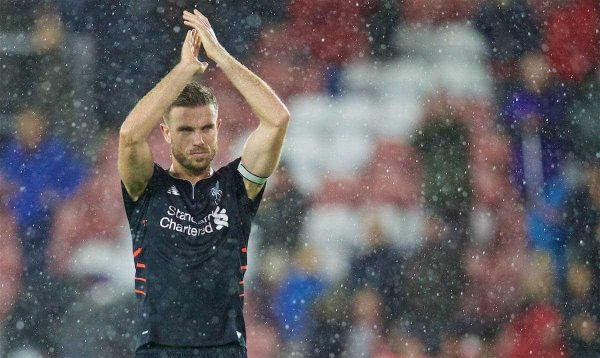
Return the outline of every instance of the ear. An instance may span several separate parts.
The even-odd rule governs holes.
[[[171,144],[171,137],[170,128],[164,123],[160,123],[161,132],[162,132],[164,138],[167,143]]]
[[[219,129],[221,125],[222,120],[220,119],[222,118],[217,118],[216,125],[217,129]]]

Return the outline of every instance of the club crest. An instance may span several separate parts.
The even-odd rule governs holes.
[[[222,190],[220,190],[219,185],[219,181],[217,181],[215,187],[211,188],[210,192],[213,199],[213,201],[215,205],[219,205],[220,201],[222,197]]]

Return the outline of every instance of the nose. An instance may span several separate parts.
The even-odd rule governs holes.
[[[196,145],[201,145],[205,144],[204,137],[202,133],[196,132],[194,135],[193,140],[193,144]]]

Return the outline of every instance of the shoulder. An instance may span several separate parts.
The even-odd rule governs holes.
[[[121,185],[123,196],[128,199],[132,202],[139,202],[140,198],[155,194],[156,190],[169,185],[169,179],[170,177],[167,171],[158,164],[154,162],[153,173],[141,195],[137,200],[133,200],[129,195],[123,181],[121,181]]]
[[[238,171],[238,167],[241,161],[241,156],[235,159],[224,165],[215,172],[215,175],[219,177],[228,182],[232,183],[234,186],[243,183],[242,178]]]
[[[153,163],[153,173],[149,181],[148,186],[148,187],[155,186],[159,186],[164,183],[169,183],[171,178],[169,172],[157,163],[155,163],[157,162]]]
[[[256,193],[248,192],[248,188],[247,183],[248,183],[240,171],[241,158],[240,156],[219,169],[216,173],[225,180],[228,186],[234,189],[237,193],[238,198],[247,204],[251,204],[252,207],[256,206],[258,202],[260,202],[265,187],[264,183],[260,186]]]
[[[237,157],[237,158],[228,163],[217,170],[216,173],[221,174],[219,175],[235,173],[238,171],[238,167],[241,161],[241,157]]]

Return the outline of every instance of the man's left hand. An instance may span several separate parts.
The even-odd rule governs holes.
[[[201,12],[194,8],[194,12],[184,11],[183,14],[184,24],[196,30],[199,34],[204,48],[208,57],[213,61],[218,62],[219,56],[226,52],[217,39],[214,31],[208,20]]]

